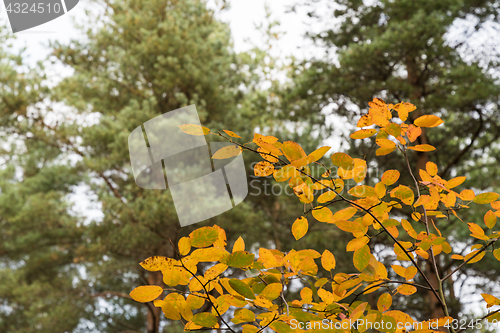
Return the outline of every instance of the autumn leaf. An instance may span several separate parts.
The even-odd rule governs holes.
[[[218,321],[217,317],[210,313],[206,312],[202,312],[193,316],[192,321],[194,323],[202,327],[213,327],[217,325]]]
[[[332,212],[329,208],[320,206],[316,206],[312,211],[312,214],[315,219],[321,222],[327,222],[327,223],[331,221],[333,217],[333,213]]]
[[[242,137],[233,132],[229,130],[223,130],[225,133],[232,137],[236,138],[240,138]]]
[[[354,252],[353,259],[354,266],[360,271],[362,271],[368,266],[370,259],[370,251],[369,247],[366,245],[359,249]]]
[[[404,203],[407,205],[411,205],[414,201],[414,194],[412,190],[408,187],[403,185],[399,185],[399,186],[393,189],[390,193],[391,197],[394,197],[399,199]]]
[[[238,251],[231,253],[224,262],[224,263],[229,266],[237,268],[241,268],[249,266],[253,263],[254,259],[254,255],[255,254],[244,251]]]
[[[132,290],[129,295],[136,301],[143,303],[152,301],[158,297],[163,293],[163,288],[153,285],[149,285],[147,286],[140,286]]]
[[[287,159],[291,162],[298,160],[306,156],[305,152],[304,151],[301,146],[297,143],[292,141],[284,141],[281,147],[281,150]]]
[[[190,252],[191,248],[191,239],[188,237],[183,237],[179,240],[178,245],[179,253],[182,255],[186,255]]]
[[[194,124],[184,124],[177,126],[185,133],[191,135],[200,136],[205,135],[210,133],[210,129],[207,129],[209,128]]]
[[[167,267],[173,264],[172,263],[173,259],[164,257],[165,256],[154,256],[146,259],[142,262],[140,264],[143,268],[149,271],[159,271],[166,267]]]
[[[239,309],[235,310],[234,314],[234,318],[230,320],[235,324],[239,324],[245,322],[254,322],[255,320],[255,314],[251,311],[245,308],[241,309]],[[251,326],[249,325],[243,325],[246,326]]]
[[[443,123],[442,119],[434,115],[425,115],[418,118],[414,121],[414,125],[420,127],[436,127]]]
[[[292,226],[292,233],[295,239],[298,240],[304,236],[307,233],[308,229],[308,222],[306,218],[302,216],[302,217],[296,219]]]
[[[270,175],[273,174],[274,170],[275,170],[274,165],[266,161],[260,161],[262,162],[258,162],[254,167],[254,170],[255,176],[260,177],[265,177]]]
[[[245,250],[245,243],[242,237],[240,236],[235,242],[233,246],[232,252],[243,251]]]
[[[397,289],[398,292],[403,295],[411,295],[417,292],[417,288],[411,285],[403,284],[404,285],[400,285]]]
[[[199,248],[207,247],[213,244],[219,238],[219,234],[217,230],[213,227],[203,227],[193,231],[189,236],[191,240],[191,246]]]
[[[334,255],[328,250],[324,250],[324,251],[321,257],[321,263],[324,269],[328,271],[332,270],[330,269],[335,269],[336,263],[336,261]]]
[[[377,309],[381,312],[383,312],[389,309],[392,303],[392,298],[390,294],[386,293],[383,293],[379,298],[377,304]]]
[[[410,103],[405,102],[401,102],[397,104],[396,104],[393,109],[398,112],[399,119],[400,118],[402,121],[406,121],[408,117],[408,113],[414,111],[416,108],[416,106]]]
[[[389,186],[393,184],[398,180],[400,176],[400,172],[396,170],[386,170],[382,176],[381,180],[385,185]]]
[[[315,162],[322,158],[331,148],[332,147],[325,146],[320,148],[319,148],[314,151],[307,156],[307,164]]]
[[[494,307],[492,306],[500,305],[500,299],[497,298],[489,294],[483,293],[481,295],[487,304],[487,308]]]
[[[260,296],[264,297],[270,300],[273,300],[279,297],[282,291],[283,287],[281,283],[271,283],[266,286],[260,294]]]
[[[338,152],[333,154],[332,153],[331,160],[333,164],[333,165],[344,168],[344,169],[353,168],[354,166],[354,162],[353,158],[348,155],[347,154]]]
[[[366,114],[361,117],[357,123],[357,127],[364,127],[373,125],[374,123],[371,118],[368,114]]]
[[[487,204],[491,203],[495,201],[499,198],[500,195],[498,193],[490,192],[486,192],[488,193],[483,193],[476,196],[473,200],[474,203],[481,204]]]
[[[406,149],[413,150],[420,152],[425,152],[434,151],[436,148],[434,146],[427,144],[419,144],[421,145],[411,146]]]
[[[160,307],[162,310],[166,318],[172,320],[180,320],[181,316],[178,310],[170,303],[163,300],[155,300],[154,302],[154,306],[156,307]]]
[[[493,212],[494,211],[489,210],[484,216],[484,221],[486,226],[490,229],[491,229],[495,226],[497,217]]]
[[[355,139],[364,139],[373,136],[378,131],[375,129],[362,129],[355,132],[350,135],[350,138]]]
[[[244,297],[250,299],[256,299],[255,295],[250,287],[245,283],[244,282],[237,279],[230,279],[229,281],[229,285],[239,294]]]
[[[213,154],[212,159],[227,159],[232,157],[237,156],[242,153],[242,148],[236,145],[230,145],[228,146],[222,147]]]

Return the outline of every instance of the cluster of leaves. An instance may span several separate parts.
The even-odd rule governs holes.
[[[268,327],[277,332],[302,331],[291,327],[292,320],[303,323],[319,322],[327,318],[333,324],[362,320],[365,325],[356,328],[359,333],[368,330],[368,323],[391,323],[386,332],[396,332],[400,326],[415,323],[412,317],[400,310],[389,310],[394,294],[412,295],[419,289],[432,293],[442,306],[445,317],[431,319],[442,327],[451,321],[441,284],[465,265],[478,262],[490,251],[500,262],[500,249],[493,248],[500,235],[500,231],[493,230],[500,215],[499,194],[491,192],[476,195],[472,189],[455,190],[464,182],[465,176],[447,180],[440,178],[435,163],[428,162],[425,169],[419,170],[419,181],[413,174],[407,155],[411,150],[423,152],[434,150],[433,145],[411,145],[422,133],[422,127],[436,127],[444,122],[436,115],[424,115],[407,125],[408,114],[416,109],[413,104],[402,102],[393,106],[379,99],[373,99],[368,113],[359,120],[358,125],[361,129],[350,135],[354,139],[367,139],[376,134],[377,155],[385,155],[399,150],[408,163],[408,171],[415,184],[397,184],[401,173],[397,170],[388,170],[381,177],[380,181],[371,186],[362,183],[367,173],[367,162],[342,153],[331,154],[332,165],[319,179],[312,175],[310,165],[318,162],[331,148],[322,147],[307,155],[297,142],[287,141],[280,143],[277,137],[255,134],[252,144],[241,144],[233,141],[240,137],[232,131],[213,133],[210,129],[190,124],[182,125],[181,129],[189,135],[217,135],[235,143],[216,152],[212,158],[229,158],[247,150],[260,154],[263,160],[254,167],[254,175],[262,177],[273,176],[278,183],[287,181],[297,197],[308,209],[293,223],[292,232],[297,241],[307,233],[310,214],[317,222],[331,224],[353,237],[346,247],[346,252],[353,252],[353,263],[358,272],[334,272],[336,264],[335,257],[327,248],[321,253],[310,249],[285,253],[274,249],[259,248],[257,259],[254,253],[246,251],[244,242],[240,237],[229,252],[226,248],[225,232],[217,226],[200,228],[180,240],[178,246],[178,259],[151,257],[140,264],[149,271],[161,271],[166,288],[158,286],[141,286],[131,292],[131,297],[140,302],[154,301],[154,306],[161,307],[166,317],[172,320],[184,320],[186,330],[222,327],[234,332],[234,325],[245,323],[242,327],[244,333],[257,333]],[[467,255],[452,254],[451,240],[438,229],[435,220],[440,219],[460,218],[457,213],[473,204],[490,204],[492,209],[484,215],[484,226],[468,222],[472,237],[478,240]],[[385,233],[393,240],[395,260],[390,268],[396,273],[388,275],[388,268],[371,252],[370,243],[374,238]],[[453,271],[446,276],[440,277],[436,267],[435,257],[441,255],[461,261]],[[433,263],[438,278],[437,285],[433,285],[418,264],[418,256]],[[357,298],[362,295],[374,292],[382,287],[390,291],[379,296],[376,309]],[[303,287],[300,292],[301,300],[287,300],[284,292],[297,279]],[[500,300],[492,295],[482,294],[489,307],[500,305]],[[344,180],[352,179],[358,184],[344,194]],[[225,277],[225,271],[239,277],[236,270],[243,270],[247,278],[242,279]],[[328,207],[340,201],[349,206],[334,212]],[[433,332],[436,328],[424,324],[416,333]],[[487,320],[500,319],[500,314],[498,309],[487,316]],[[316,260],[320,261],[322,268],[328,272],[327,277],[321,277]],[[403,210],[412,210],[411,219],[403,219]],[[226,322],[224,314],[229,311],[233,326]],[[415,283],[416,275],[421,276],[425,284]],[[211,311],[201,311],[207,303]],[[166,291],[165,299],[156,299]],[[207,267],[204,272],[199,272],[199,267]],[[396,281],[388,276],[400,276]]]

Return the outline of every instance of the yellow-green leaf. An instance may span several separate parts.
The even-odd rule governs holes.
[[[207,129],[209,128],[194,124],[182,124],[184,125],[179,125],[179,128],[185,133],[190,135],[194,135],[198,136],[205,135],[210,133],[210,129]]]
[[[235,310],[234,314],[234,318],[230,320],[235,324],[239,324],[245,322],[254,322],[255,320],[255,314],[251,311],[249,309],[243,308],[244,309],[239,309]],[[243,325],[245,326],[249,326],[251,325]],[[254,327],[254,326],[250,326],[252,327]]]
[[[286,158],[291,162],[298,160],[306,156],[305,152],[304,151],[301,146],[297,143],[292,141],[286,141],[282,143],[281,149]]]
[[[230,145],[228,146],[222,147],[213,154],[212,159],[225,159],[237,156],[242,153],[242,149],[240,146],[234,145]]]
[[[193,322],[198,325],[204,327],[214,327],[218,322],[217,317],[210,313],[206,312],[202,312],[193,316],[192,321]]]
[[[208,247],[216,242],[219,236],[219,232],[213,227],[203,227],[193,231],[189,236],[191,240],[191,246],[198,248]]]
[[[136,301],[141,302],[143,303],[152,301],[158,297],[163,293],[163,288],[153,285],[150,285],[146,286],[140,286],[131,291],[129,295]]]
[[[354,252],[353,259],[354,266],[360,271],[361,271],[367,267],[369,263],[370,259],[370,251],[369,247],[366,245],[359,249]]]
[[[476,196],[473,200],[474,203],[481,204],[487,204],[491,203],[495,201],[499,198],[500,195],[498,193],[490,192],[486,192],[488,193],[483,193]]]
[[[412,190],[408,187],[403,185],[399,185],[399,186],[393,189],[390,193],[391,197],[394,197],[399,199],[404,203],[407,205],[411,205],[414,201],[414,194]]]
[[[236,251],[229,255],[229,257],[223,262],[225,263],[229,266],[237,268],[241,268],[249,266],[253,263],[254,259],[254,254],[244,251]]]
[[[379,298],[377,303],[377,307],[380,312],[383,312],[389,309],[392,304],[392,298],[390,294],[388,293],[383,293]]]
[[[301,238],[307,233],[308,229],[308,222],[306,218],[302,216],[302,217],[296,219],[292,226],[292,233],[295,239],[297,240]]]
[[[486,226],[490,229],[491,229],[495,226],[497,217],[496,217],[495,213],[491,210],[489,210],[484,216],[484,221]]]
[[[237,279],[230,279],[229,281],[229,285],[239,294],[244,297],[250,299],[255,299],[255,295],[250,287],[245,283],[244,282]]]
[[[397,170],[388,170],[384,172],[381,179],[382,183],[388,186],[393,184],[398,180],[400,176],[400,172]]]

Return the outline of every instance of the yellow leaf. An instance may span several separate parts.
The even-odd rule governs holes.
[[[376,139],[376,144],[383,148],[395,148],[396,144],[396,143],[388,139]]]
[[[404,276],[407,281],[413,279],[417,272],[417,271],[416,267],[412,266],[411,266],[406,269],[405,276]]]
[[[258,162],[254,167],[254,170],[255,176],[260,177],[265,177],[270,175],[273,174],[274,170],[274,165],[266,161],[260,161],[262,162]]]
[[[324,250],[324,251],[321,257],[321,263],[324,269],[328,271],[335,268],[336,264],[336,261],[334,255],[328,250]]]
[[[182,124],[184,125],[179,125],[179,127],[183,132],[188,134],[190,135],[194,135],[198,136],[205,135],[210,133],[210,129],[207,128],[199,125],[193,124]]]
[[[464,257],[465,262],[466,261],[473,257],[474,258],[469,261],[468,260],[468,264],[471,264],[479,261],[485,256],[485,252],[484,251],[479,253],[480,250],[476,250],[468,254]]]
[[[199,248],[207,247],[213,244],[219,237],[219,232],[213,227],[203,227],[193,231],[189,236],[191,240],[191,246]]]
[[[443,123],[442,119],[434,115],[425,115],[418,118],[414,121],[414,125],[420,127],[436,127]]]
[[[178,310],[171,304],[170,303],[163,300],[155,300],[154,303],[155,307],[161,307],[162,310],[166,318],[172,320],[180,320],[181,316]]]
[[[153,285],[149,285],[147,286],[140,286],[131,291],[129,295],[136,301],[144,303],[149,302],[155,299],[163,293],[163,288]]]
[[[394,110],[398,112],[398,114],[399,118],[403,121],[406,121],[408,117],[408,113],[414,111],[416,108],[416,106],[410,103],[404,102],[403,102],[396,104],[393,108]]]
[[[429,174],[431,176],[435,176],[437,174],[438,170],[437,165],[434,163],[429,161],[429,162],[426,163],[426,170]]]
[[[500,261],[500,248],[493,250],[493,254],[495,258],[499,261]]]
[[[499,198],[500,195],[498,193],[490,192],[486,192],[488,193],[483,193],[476,196],[473,200],[474,203],[481,204],[487,204],[491,203],[495,201]]]
[[[258,147],[257,151],[258,151],[262,158],[272,163],[277,163],[279,160],[277,156],[278,155],[273,154],[269,151],[261,147]]]
[[[273,300],[279,297],[282,291],[283,287],[281,283],[273,283],[269,284],[264,288],[260,294],[260,296],[264,297],[270,300]]]
[[[389,186],[393,184],[398,180],[400,176],[400,172],[397,170],[386,170],[382,176],[381,180],[385,185]]]
[[[159,271],[169,266],[173,265],[174,259],[163,257],[165,256],[154,256],[146,259],[142,262],[140,264],[143,268],[149,271]]]
[[[414,150],[419,152],[423,152],[434,151],[436,148],[434,146],[427,144],[419,144],[421,145],[412,146],[407,148],[407,149]]]
[[[460,260],[464,260],[464,257],[461,255],[455,254],[451,256],[451,259]]]
[[[325,146],[320,148],[319,148],[314,151],[307,156],[307,164],[315,162],[323,157],[331,148],[332,147]]]
[[[230,145],[221,148],[214,153],[212,157],[212,159],[225,159],[237,156],[242,153],[242,148],[236,145]]]
[[[233,132],[229,130],[223,130],[225,133],[232,137],[239,138],[240,138],[242,137]]]
[[[291,162],[298,160],[306,156],[305,152],[304,151],[301,146],[297,143],[292,141],[286,141],[282,143],[281,149],[286,158]]]
[[[389,124],[389,120],[391,116],[390,112],[383,110],[379,109],[373,109],[372,107],[369,111],[369,115],[373,122],[377,125],[381,127],[383,127]],[[387,112],[389,114],[389,118],[387,115]]]
[[[236,240],[236,241],[233,246],[232,252],[243,251],[245,250],[245,243],[241,236]]]
[[[475,195],[473,191],[468,189],[464,190],[460,193],[460,198],[465,201],[470,201],[474,199],[475,197]]]
[[[375,134],[378,131],[375,129],[362,129],[355,132],[350,135],[350,138],[355,139],[364,139],[369,137]]]
[[[403,219],[401,220],[401,224],[409,236],[415,239],[417,239],[417,234],[413,227],[412,226],[407,220]]]
[[[456,177],[448,181],[445,185],[445,186],[447,189],[451,189],[462,184],[466,179],[465,175],[464,177]]]
[[[179,251],[181,255],[186,255],[190,252],[191,248],[191,239],[188,237],[183,237],[179,240],[178,245]]]
[[[402,266],[398,265],[391,265],[391,266],[395,273],[402,277],[405,277],[406,272],[406,268]]]
[[[378,156],[382,156],[387,155],[394,151],[396,149],[395,145],[394,147],[382,147],[377,149],[376,151],[376,155]]]
[[[328,191],[326,192],[321,194],[317,199],[318,203],[325,203],[331,201],[336,197],[336,193],[332,191]]]
[[[400,136],[401,132],[401,126],[395,123],[391,123],[386,126],[385,126],[384,130],[390,135],[391,135],[396,138]]]
[[[352,240],[348,243],[346,247],[346,251],[351,252],[351,251],[355,251],[360,248],[369,243],[369,238],[365,236],[361,236],[363,237],[356,238]]]
[[[394,197],[401,200],[401,201],[407,205],[411,205],[414,201],[414,194],[412,190],[408,187],[403,185],[399,185],[399,186],[393,189],[390,193],[391,197]]]
[[[411,285],[402,284],[404,285],[400,285],[397,289],[398,292],[403,295],[410,295],[414,294],[417,290],[417,288]]]
[[[392,298],[390,294],[388,293],[383,293],[379,298],[377,303],[377,307],[380,312],[383,312],[389,309],[392,304]]]
[[[307,233],[308,229],[308,222],[306,218],[302,216],[302,217],[296,219],[292,226],[292,233],[295,239],[297,240],[301,238]]]
[[[387,312],[386,311],[385,315],[393,318],[399,323],[403,323],[403,327],[407,324],[411,324],[415,322],[409,315],[401,311],[397,310],[392,310]],[[399,287],[398,290],[399,292]]]
[[[344,168],[345,169],[353,168],[354,166],[354,162],[353,158],[348,155],[347,154],[338,152],[339,153],[336,153],[332,154],[331,158],[333,165]]]
[[[357,127],[361,127],[370,126],[374,124],[371,118],[368,114],[364,115],[358,120]]]
[[[329,208],[320,206],[317,206],[312,210],[312,214],[315,219],[321,222],[331,222],[333,217],[333,214]]]
[[[375,192],[373,188],[367,185],[359,185],[352,188],[347,192],[350,194],[356,197],[363,198],[372,196],[376,196]]]
[[[259,329],[255,326],[246,324],[248,325],[242,325],[242,333],[255,333],[259,332]]]

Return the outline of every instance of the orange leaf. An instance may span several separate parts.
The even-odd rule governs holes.
[[[414,125],[416,126],[423,127],[434,127],[438,126],[443,123],[442,119],[434,115],[425,115],[418,118],[414,121]]]
[[[422,131],[420,127],[417,127],[413,125],[409,125],[406,133],[410,142],[413,142],[421,135]]]
[[[223,130],[225,133],[232,137],[239,138],[240,138],[242,137],[233,132],[229,130]]]
[[[437,174],[438,170],[437,165],[434,163],[429,161],[429,162],[426,163],[426,170],[430,176],[435,176]]]
[[[475,195],[473,191],[468,189],[464,190],[460,193],[460,198],[465,201],[470,201],[474,199],[475,197]]]
[[[394,110],[398,112],[399,117],[402,121],[406,121],[408,117],[408,113],[414,111],[416,108],[416,106],[410,103],[402,102],[397,104],[393,107]]]

